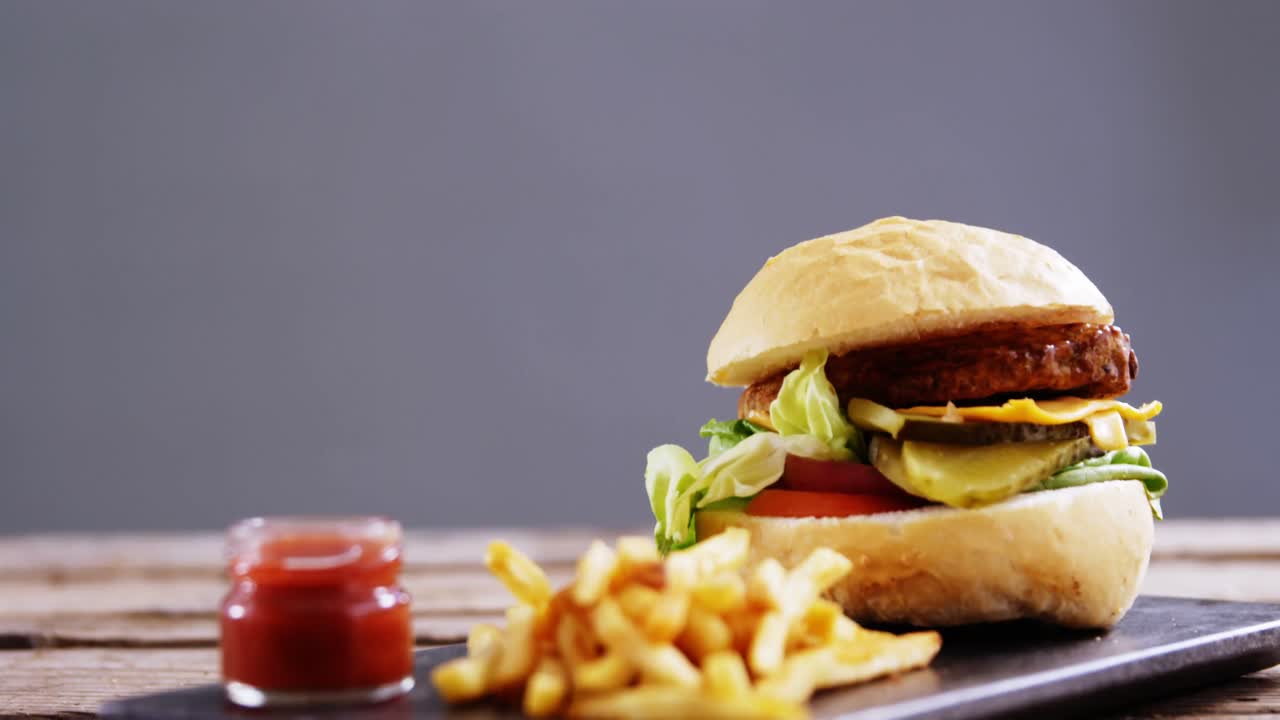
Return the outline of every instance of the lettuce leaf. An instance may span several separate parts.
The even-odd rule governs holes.
[[[807,353],[798,368],[787,375],[769,411],[777,432],[746,420],[710,421],[699,430],[701,436],[708,439],[708,457],[697,463],[687,451],[677,445],[663,445],[648,453],[645,474],[646,490],[655,519],[655,539],[662,554],[694,544],[696,537],[695,512],[709,507],[744,509],[746,500],[781,479],[787,454],[826,460],[846,461],[860,459],[865,462],[866,450],[863,435],[845,418],[835,391],[823,372],[828,353],[820,350]]]
[[[692,456],[686,450],[676,445],[668,444],[657,447],[648,453],[645,474],[645,485],[651,508],[655,518],[655,539],[662,554],[693,544],[694,538],[692,511],[693,498],[685,493],[701,476],[701,470]]]
[[[1131,446],[1123,449],[1108,452],[1098,457],[1088,459],[1062,469],[1040,483],[1035,490],[1051,490],[1111,480],[1137,480],[1143,483],[1155,519],[1164,519],[1159,499],[1168,489],[1168,479],[1163,473],[1153,467],[1148,455],[1141,447]]]
[[[725,508],[724,502],[732,499],[752,497],[781,478],[787,454],[791,454],[820,459],[834,459],[838,453],[820,439],[808,435],[784,436],[771,432],[758,432],[716,455],[696,464],[688,452],[676,445],[662,445],[648,454],[645,476],[650,505],[656,519],[655,537],[660,551],[664,553],[691,545],[696,539],[694,512],[715,504]]]
[[[732,497],[752,497],[781,478],[787,454],[827,460],[837,459],[838,452],[818,438],[807,435],[783,436],[777,433],[765,432],[753,435],[727,451],[705,460],[700,465],[704,476],[691,487],[706,491],[693,507],[702,508],[708,504]]]
[[[805,354],[798,368],[785,377],[777,396],[770,406],[770,421],[782,436],[810,435],[828,444],[837,455],[832,459],[849,460],[856,454],[866,456],[855,451],[865,447],[861,434],[846,418],[840,404],[836,391],[825,375],[824,368],[828,355],[825,350],[812,350]]]
[[[733,447],[743,440],[754,434],[769,431],[765,427],[744,419],[728,421],[719,421],[713,418],[700,428],[699,433],[701,437],[709,439],[708,455],[713,457]]]

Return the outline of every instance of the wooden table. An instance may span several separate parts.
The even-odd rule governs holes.
[[[217,632],[215,608],[226,586],[220,559],[221,537],[215,534],[132,535],[49,535],[0,538],[0,717],[86,717],[107,699],[217,680]],[[557,584],[569,579],[573,562],[591,537],[612,537],[617,532],[584,530],[492,530],[410,532],[404,581],[413,595],[418,642],[424,645],[458,641],[473,622],[497,620],[510,601],[501,586],[487,574],[480,562],[485,544],[494,537],[504,537],[542,563]],[[1145,593],[1280,602],[1280,520],[1236,521],[1169,521],[1158,525],[1156,548],[1144,588]],[[1231,717],[1280,715],[1280,666],[1223,685],[1131,710],[1127,717]]]

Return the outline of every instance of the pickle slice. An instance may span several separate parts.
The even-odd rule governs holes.
[[[931,418],[907,416],[896,436],[897,440],[959,445],[987,445],[999,443],[1042,442],[1061,442],[1090,436],[1088,426],[1081,422],[1052,425],[1024,423],[984,422],[978,421],[948,422]]]
[[[975,507],[1000,501],[1022,492],[1060,469],[1092,454],[1092,445],[1088,437],[1054,442],[1015,442],[990,445],[962,445],[893,440],[878,435],[871,443],[872,464],[892,481],[911,494],[955,507]]]

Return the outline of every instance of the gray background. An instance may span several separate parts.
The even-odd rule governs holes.
[[[213,527],[255,512],[389,512],[415,525],[646,523],[641,475],[645,451],[664,440],[693,444],[704,419],[732,414],[736,394],[703,384],[704,350],[733,296],[768,255],[793,242],[895,213],[956,219],[1021,232],[1056,247],[1098,282],[1134,339],[1143,367],[1133,398],[1166,401],[1156,462],[1171,476],[1170,515],[1276,514],[1277,330],[1280,211],[1280,2],[763,3],[678,1],[634,3],[0,3],[0,530]]]

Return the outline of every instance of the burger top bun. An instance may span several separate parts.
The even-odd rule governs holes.
[[[1099,290],[1083,273],[1054,250],[1021,236],[953,222],[889,217],[849,231],[802,242],[769,259],[737,297],[710,345],[707,357],[708,381],[723,386],[747,385],[797,365],[806,351],[820,347],[839,355],[858,348],[915,341],[932,336],[959,334],[993,322],[1036,326],[1081,323],[1110,324],[1114,318],[1112,307]]]

